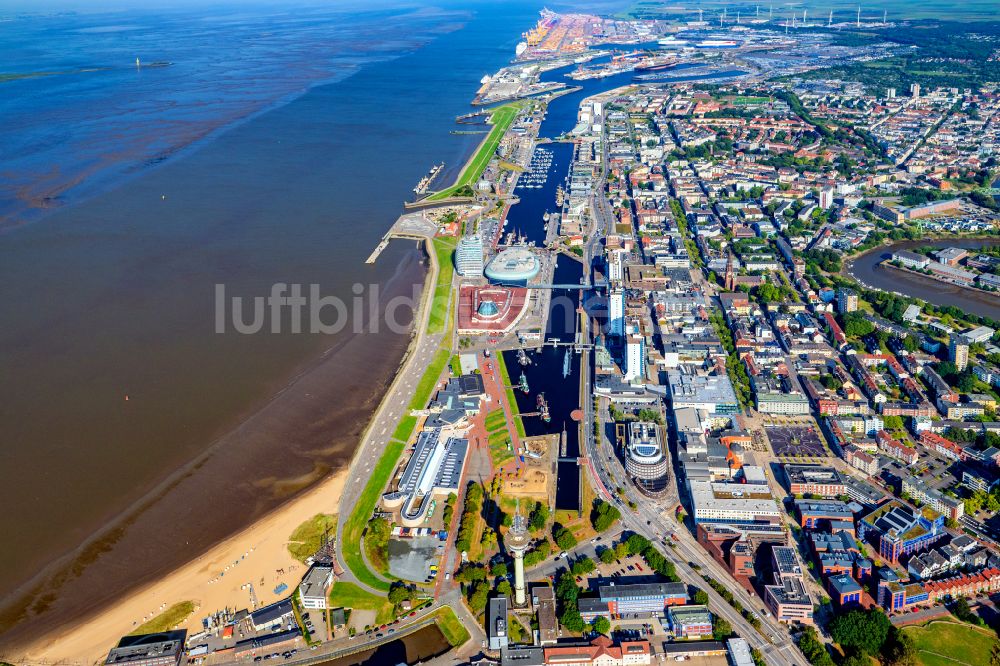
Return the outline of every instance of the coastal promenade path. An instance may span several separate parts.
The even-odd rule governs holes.
[[[342,572],[338,579],[355,583],[365,590],[380,596],[385,593],[361,581],[350,568],[343,554],[344,528],[375,468],[381,458],[399,423],[409,413],[408,405],[423,374],[445,342],[451,343],[451,330],[446,334],[428,334],[427,330],[435,288],[440,269],[432,244],[432,239],[427,239],[430,265],[414,327],[414,336],[398,372],[382,399],[362,437],[349,468],[349,474],[340,503],[337,525],[337,561]],[[362,547],[362,557],[370,572],[378,579],[389,582],[370,566]],[[448,320],[453,315],[449,304]]]

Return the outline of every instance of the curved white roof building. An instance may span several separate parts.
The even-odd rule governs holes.
[[[538,259],[531,250],[525,247],[511,247],[500,252],[490,261],[485,270],[485,276],[492,282],[499,284],[513,286],[524,286],[539,273],[540,265]]]
[[[666,490],[668,481],[668,462],[665,450],[662,428],[657,424],[649,422],[633,422],[629,424],[627,445],[625,451],[625,466],[626,470],[638,488],[646,494],[657,495]]]

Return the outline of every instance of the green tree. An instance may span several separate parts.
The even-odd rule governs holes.
[[[718,641],[724,640],[730,637],[733,632],[730,624],[727,620],[716,615],[713,620],[713,637]]]
[[[594,631],[601,634],[608,635],[611,629],[611,624],[609,619],[603,616],[599,616],[594,619],[593,624]]]
[[[840,666],[872,666],[872,662],[870,657],[862,651],[855,650],[850,652],[840,664]]]
[[[627,553],[630,555],[637,555],[642,553],[650,545],[650,541],[644,537],[638,534],[631,534],[625,542],[626,543]]]
[[[532,567],[544,561],[551,554],[551,544],[547,539],[542,541],[541,541],[531,550],[526,553],[524,557],[524,563],[526,567]]]
[[[585,623],[576,607],[566,608],[560,619],[561,624],[569,631],[578,633],[583,631],[585,627]]]
[[[606,564],[610,564],[615,561],[616,557],[613,548],[603,548],[599,554],[599,557],[602,563]]]
[[[475,585],[468,597],[468,603],[471,610],[476,613],[484,611],[486,607],[489,593],[489,587],[486,583],[480,582]]]
[[[848,313],[842,316],[842,324],[844,333],[849,337],[858,338],[866,336],[874,332],[874,325],[858,313]]]
[[[676,573],[673,563],[666,559],[666,557],[650,544],[641,553],[643,557],[652,570],[661,575],[674,582],[678,582],[679,578]]]
[[[621,518],[620,511],[613,505],[597,498],[594,502],[590,516],[591,524],[597,532],[603,532],[613,525],[617,521]]]
[[[889,632],[889,636],[882,649],[882,661],[885,666],[917,666],[917,654],[911,637],[897,627],[893,626]]]
[[[582,575],[587,574],[595,570],[596,566],[594,562],[590,557],[585,556],[572,563],[571,570],[574,575]]]
[[[380,550],[386,548],[391,532],[391,524],[386,518],[375,518],[368,523],[366,539],[370,547]]]
[[[823,644],[818,639],[815,628],[808,626],[799,634],[798,644],[801,651],[813,666],[835,666],[833,661]]]
[[[510,583],[507,579],[500,579],[497,583],[496,588],[497,592],[502,595],[507,597],[511,596],[512,592],[512,587]]]
[[[498,562],[492,566],[490,572],[492,576],[497,577],[501,577],[506,576],[508,572],[508,568],[506,562]]]
[[[891,624],[887,616],[880,610],[853,610],[845,614],[837,615],[829,625],[831,638],[845,648],[856,648],[874,656],[879,653],[889,634]]]
[[[901,430],[904,426],[902,417],[897,415],[883,416],[884,427],[888,430]]]
[[[463,564],[455,574],[455,580],[461,583],[468,583],[485,581],[487,576],[486,569],[482,566],[471,562]]]
[[[700,605],[707,605],[709,602],[709,596],[707,592],[698,588],[693,595],[693,603]]]
[[[576,538],[572,532],[567,528],[559,524],[553,525],[553,536],[558,547],[563,551],[567,551],[575,547],[578,543]]]
[[[568,572],[564,572],[558,580],[554,592],[556,597],[562,604],[575,604],[580,592],[579,588],[576,583],[574,576]]]
[[[529,516],[528,521],[528,526],[530,531],[535,532],[541,531],[547,523],[550,513],[547,504],[539,502]]]
[[[412,589],[404,583],[400,581],[395,581],[391,584],[387,599],[394,604],[398,604],[411,598],[413,594]]]

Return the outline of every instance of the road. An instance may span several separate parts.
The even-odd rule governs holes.
[[[441,347],[444,338],[443,334],[426,334],[427,324],[430,314],[430,301],[433,295],[439,269],[434,250],[428,247],[430,262],[426,285],[422,292],[419,320],[414,323],[415,335],[402,366],[376,410],[353,458],[349,470],[349,477],[340,500],[339,515],[343,518],[337,521],[337,544],[343,544],[343,531],[347,516],[351,515],[360,495],[385,449],[386,445],[402,417],[408,414],[408,406],[423,373]],[[357,579],[344,560],[339,547],[336,552],[339,568],[339,579],[356,583],[364,589],[381,596],[381,592],[373,589]],[[377,576],[375,569],[369,568]]]
[[[675,476],[666,497],[653,501],[639,492],[627,477],[611,445],[604,436],[606,419],[601,413],[599,422],[600,442],[595,438],[593,427],[583,427],[584,450],[588,461],[588,474],[606,501],[616,502],[622,512],[622,526],[655,542],[662,542],[664,536],[674,532],[677,538],[674,548],[664,548],[665,556],[672,562],[682,582],[704,589],[708,595],[713,612],[727,620],[736,632],[762,653],[766,662],[778,666],[790,666],[808,663],[792,641],[786,628],[763,615],[764,605],[755,595],[751,600],[749,593],[736,583],[722,567],[702,549],[683,525],[677,523],[672,508],[676,504],[681,481]],[[763,635],[704,581],[701,575],[688,564],[695,563],[710,576],[724,585],[745,608],[752,609],[760,616]],[[609,228],[611,212],[607,210],[607,198],[598,193],[596,211],[604,219],[597,223],[598,228]],[[584,395],[592,395],[589,363],[581,363],[581,380],[584,384]],[[585,424],[592,424],[594,417],[592,400],[585,400],[582,406]],[[638,508],[633,512],[616,493],[616,487],[624,488],[626,499],[633,501]],[[606,144],[602,141],[603,163],[607,164]],[[599,188],[595,186],[595,192],[604,193],[604,173]]]

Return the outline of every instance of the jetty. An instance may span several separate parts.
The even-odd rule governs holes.
[[[374,264],[380,255],[388,245],[390,240],[395,238],[425,241],[434,237],[438,229],[437,224],[429,219],[421,212],[413,212],[401,215],[392,226],[366,260],[365,264]]]

